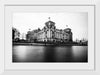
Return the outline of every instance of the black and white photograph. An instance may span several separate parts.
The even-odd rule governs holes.
[[[57,12],[59,13],[53,12],[51,13],[47,12],[36,12],[18,12],[14,13],[13,12],[13,17],[12,34],[12,62],[15,63],[53,63],[88,63],[88,13],[86,12]]]
[[[59,74],[78,75],[96,75],[100,74],[100,69],[99,65],[100,61],[99,59],[100,55],[99,45],[100,37],[99,33],[100,27],[99,28],[100,24],[99,18],[100,14],[100,3],[98,0],[94,1],[90,0],[1,0],[0,3],[0,22],[1,42],[0,47],[1,45],[0,52],[0,74],[6,75],[12,75],[16,74],[16,75],[20,74],[27,75],[32,75],[34,74],[39,75],[41,74],[46,75],[50,74],[50,75],[54,74],[61,75]]]

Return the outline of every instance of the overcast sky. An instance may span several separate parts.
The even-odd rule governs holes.
[[[80,40],[80,39],[84,38],[87,39],[88,37],[88,13],[84,12],[79,12],[81,13],[14,13],[13,16],[13,27],[17,28],[20,32],[21,34],[24,33],[28,33],[26,32],[30,29],[33,30],[39,28],[41,29],[45,26],[45,22],[49,21],[48,17],[49,17],[52,19],[50,20],[56,23],[55,25],[57,29],[64,29],[68,27],[65,25],[69,25],[67,26],[72,29],[73,35],[73,40],[76,40],[76,38]]]

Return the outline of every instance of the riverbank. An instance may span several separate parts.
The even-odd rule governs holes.
[[[56,43],[52,44],[54,43],[13,43],[13,45],[27,45],[40,46],[88,46],[84,44],[79,44],[67,43],[66,44]]]

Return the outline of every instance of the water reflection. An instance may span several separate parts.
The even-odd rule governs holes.
[[[87,56],[88,52],[87,54],[87,48],[89,47],[85,46],[13,46],[13,62],[87,62]]]
[[[63,61],[68,62],[69,60],[69,62],[74,59],[71,58],[73,58],[72,51],[72,46],[66,46],[68,47],[60,46],[62,47],[57,47],[56,50],[56,61],[62,62]]]
[[[88,60],[88,58],[87,54],[88,56],[87,52],[88,54],[87,47],[81,46],[73,46],[72,49],[72,54],[73,52],[72,56],[73,54],[73,59],[74,61],[78,61],[83,62]],[[81,49],[81,50],[80,51],[80,49]]]
[[[13,61],[26,62],[34,62],[43,61],[44,51],[43,52],[44,48],[45,47],[40,46],[36,47],[38,46],[14,46],[13,49]]]

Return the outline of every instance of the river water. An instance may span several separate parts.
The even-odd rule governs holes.
[[[13,53],[12,58],[13,60],[11,61],[16,62],[27,62],[25,63],[30,62],[32,63],[37,62],[53,62],[51,63],[56,62],[56,63],[59,62],[82,62],[80,63],[84,62],[88,62],[88,46],[29,46],[15,45],[12,50],[13,50],[12,53]]]

